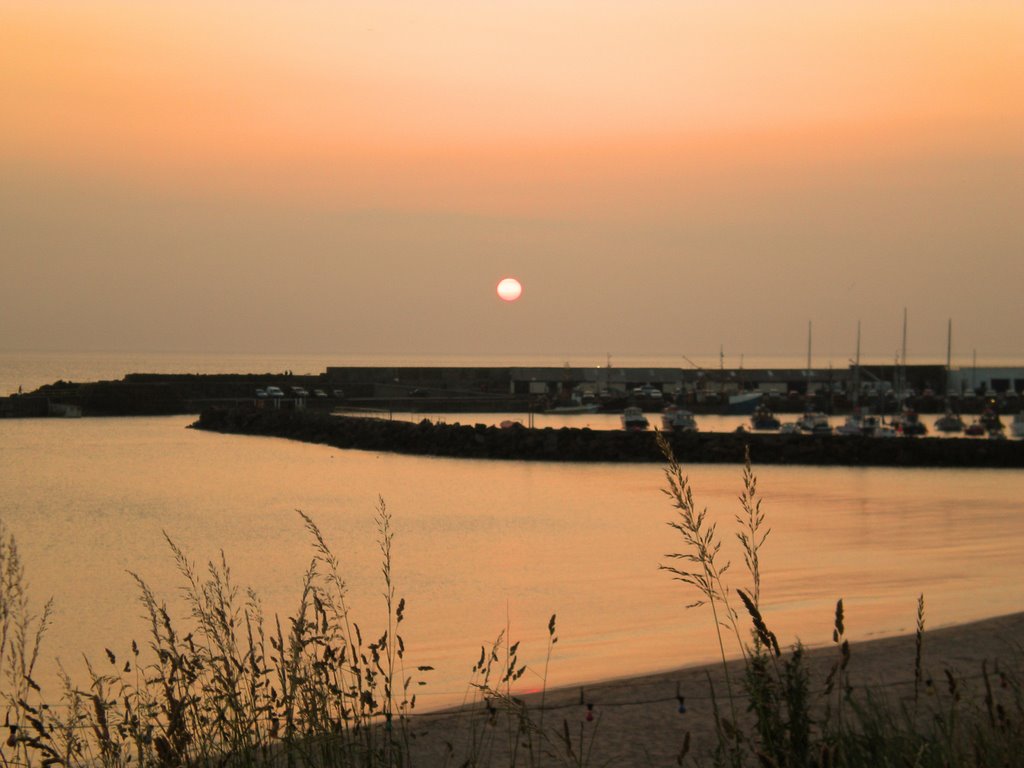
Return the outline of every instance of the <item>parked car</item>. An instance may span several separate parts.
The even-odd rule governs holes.
[[[267,386],[266,389],[266,393],[268,397],[276,398],[280,398],[284,397],[284,393],[279,387],[275,386]]]
[[[321,389],[315,389],[313,392],[313,396],[319,398],[324,398],[328,397],[327,393]]]
[[[333,396],[340,399],[345,397],[345,393],[343,389],[337,388],[333,390]]]
[[[292,394],[296,397],[308,397],[309,393],[304,387],[295,386],[291,388]]]
[[[258,398],[267,398],[268,396],[266,389],[257,388],[255,391],[255,396]]]

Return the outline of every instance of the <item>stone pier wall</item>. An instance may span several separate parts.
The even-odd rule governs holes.
[[[248,409],[207,409],[192,427],[228,433],[273,436],[354,449],[464,458],[594,462],[664,462],[653,433],[565,428],[530,429],[519,426],[504,429],[485,425],[434,424],[427,421],[417,423],[358,417],[339,417],[320,413],[284,411],[264,412]],[[914,467],[1024,467],[1024,441],[959,438],[868,438],[864,437],[731,433],[688,433],[669,436],[676,457],[683,463],[742,463],[748,447],[753,464],[786,464]]]

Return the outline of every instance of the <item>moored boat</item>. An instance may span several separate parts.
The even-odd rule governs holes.
[[[796,422],[801,431],[814,434],[831,434],[832,430],[826,414],[819,412],[813,412],[807,411]]]
[[[827,415],[823,413],[814,413],[812,419],[810,433],[816,435],[831,435],[833,431]]]
[[[934,426],[937,431],[950,434],[963,432],[965,428],[965,424],[959,415],[947,410],[943,416],[936,420]]]
[[[760,403],[762,398],[762,393],[757,392],[733,395],[728,398],[728,402],[727,409],[729,414],[752,414]]]
[[[797,418],[796,423],[800,430],[809,432],[813,425],[813,412],[809,411],[805,411],[801,416]]]
[[[992,408],[985,408],[979,416],[979,423],[984,427],[986,431],[990,432],[994,430],[999,431],[1003,430],[1004,426],[996,410]]]
[[[906,436],[921,436],[927,434],[927,428],[925,424],[919,420],[917,413],[912,409],[905,407],[901,413],[894,417],[892,425],[899,434]]]
[[[1004,437],[1004,426],[997,412],[991,408],[985,408],[976,420],[964,429],[964,434],[970,436],[986,436],[993,438]]]
[[[878,416],[869,414],[864,416],[861,421],[862,434],[869,437],[893,437],[897,436],[896,430],[891,426],[885,424]]]
[[[662,425],[664,430],[675,432],[694,432],[698,431],[697,423],[693,414],[689,411],[682,409],[675,405],[671,405],[666,408],[662,415]]]
[[[835,429],[835,434],[845,436],[886,437],[893,437],[898,435],[897,429],[890,425],[885,423],[882,418],[874,414],[863,412],[858,410],[846,417],[844,423]]]
[[[634,406],[629,406],[625,408],[621,418],[622,428],[625,430],[644,430],[648,428],[649,423],[641,408]]]
[[[762,403],[758,405],[751,416],[751,425],[754,430],[775,430],[780,428],[780,421],[774,415],[768,407]]]
[[[836,434],[849,436],[856,435],[864,435],[863,418],[859,412],[856,412],[847,416],[843,424],[836,428]]]

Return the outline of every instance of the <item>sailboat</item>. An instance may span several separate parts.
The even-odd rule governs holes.
[[[845,420],[843,424],[836,428],[835,433],[841,435],[858,435],[873,434],[873,425],[870,430],[865,429],[864,417],[859,406],[860,388],[860,358],[861,324],[858,320],[857,330],[856,357],[854,363],[853,388],[852,401],[853,411]]]
[[[860,376],[861,372],[860,359],[861,325],[858,320],[856,355],[854,363],[854,390],[852,398],[853,411],[845,420],[844,424],[835,428],[835,434],[850,436],[858,435],[875,438],[885,438],[894,437],[900,434],[910,434],[917,433],[918,427],[910,426],[910,432],[899,432],[895,426],[885,423],[883,418],[860,407]],[[900,417],[894,417],[893,424],[910,423],[901,421]],[[879,379],[866,371],[877,383]],[[905,331],[904,333],[904,349],[905,347]]]
[[[961,417],[952,411],[949,399],[949,377],[951,366],[951,319],[949,319],[947,333],[947,356],[946,360],[944,390],[946,391],[945,412],[943,416],[936,420],[934,426],[937,431],[949,434],[964,432],[965,425]]]
[[[910,399],[914,393],[907,385],[906,365],[907,311],[904,306],[901,357],[898,373],[899,382],[897,395],[901,408],[900,412],[892,417],[890,424],[898,433],[905,436],[920,436],[927,433],[927,427],[920,420],[910,404]]]

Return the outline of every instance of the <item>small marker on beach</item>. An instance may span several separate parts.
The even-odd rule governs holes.
[[[685,697],[681,694],[680,689],[680,685],[677,681],[676,690],[676,698],[678,702],[678,710],[679,714],[685,714],[687,710],[685,704]]]

